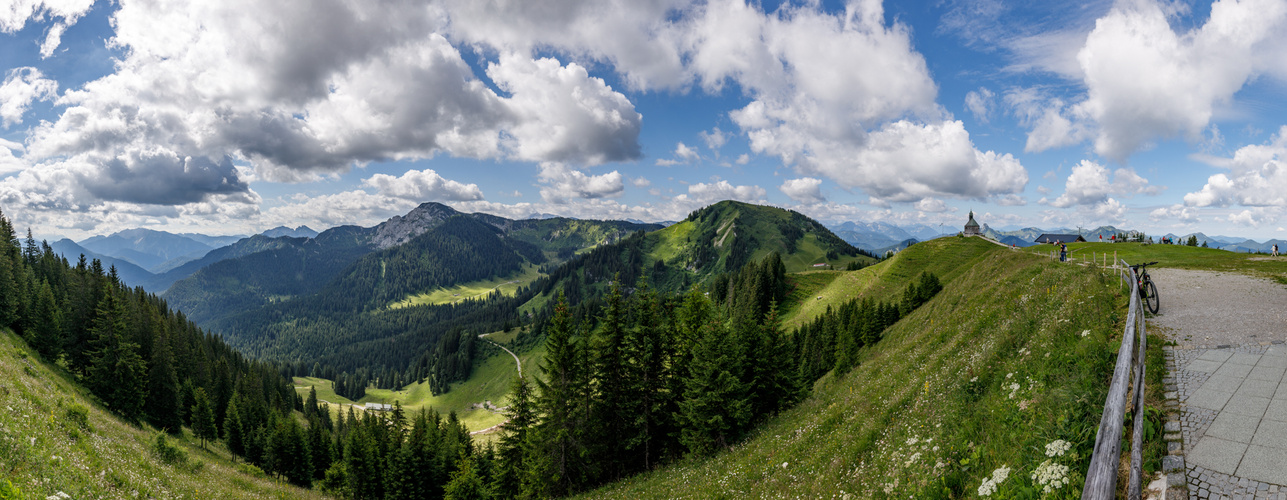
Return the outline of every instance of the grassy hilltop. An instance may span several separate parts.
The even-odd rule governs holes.
[[[1055,263],[1031,253],[1009,250],[978,239],[945,238],[917,244],[877,266],[824,279],[810,273],[796,278],[810,290],[795,312],[805,318],[857,295],[888,300],[909,278],[926,269],[942,276],[945,287],[935,298],[887,331],[883,340],[863,350],[860,365],[841,378],[830,374],[817,382],[808,400],[770,420],[746,441],[709,460],[688,461],[617,483],[586,495],[594,498],[901,497],[955,498],[979,496],[985,479],[1001,478],[993,497],[1039,497],[1048,485],[1053,498],[1078,498],[1123,326],[1125,298],[1116,276],[1093,268]],[[1160,381],[1160,369],[1151,373]]]

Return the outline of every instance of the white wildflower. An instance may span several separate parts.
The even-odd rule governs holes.
[[[1008,398],[1013,400],[1015,396],[1020,389],[1020,385],[1017,383],[1011,383],[1009,387],[1011,391]]]
[[[976,376],[970,379],[970,381],[971,383],[979,381],[978,380],[978,376]]]
[[[921,457],[921,453],[917,452],[910,456],[907,461],[905,461],[904,465],[907,466],[911,465],[911,464],[916,462]]]
[[[1043,487],[1043,493],[1047,494],[1068,484],[1069,480],[1067,476],[1069,469],[1067,466],[1058,464],[1050,460],[1046,460],[1033,471],[1030,477],[1034,482]]]
[[[1004,466],[993,471],[992,478],[995,483],[999,484],[1005,481],[1012,470],[1008,466]]]
[[[788,462],[783,462],[781,465],[781,467],[785,469],[786,468],[788,467]]]
[[[908,438],[906,442],[906,445],[911,446],[911,445],[915,445],[919,440],[918,438],[914,436],[915,437]]]
[[[1071,443],[1060,439],[1047,444],[1045,448],[1046,452],[1046,456],[1050,457],[1063,456],[1071,447]]]
[[[1088,329],[1082,331],[1081,333],[1081,337],[1083,338],[1087,337],[1090,333],[1091,331]]]
[[[1012,378],[1014,374],[1015,373],[1011,372],[1009,374],[1008,372],[1005,378],[1008,379]]]
[[[996,491],[997,487],[996,483],[989,478],[985,478],[982,483],[979,487],[977,492],[980,497],[988,497]]]

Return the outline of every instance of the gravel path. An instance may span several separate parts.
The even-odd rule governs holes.
[[[1152,324],[1170,329],[1168,336],[1181,346],[1210,345],[1244,345],[1287,340],[1287,287],[1270,280],[1240,274],[1205,271],[1158,268],[1149,271],[1158,288],[1161,301],[1160,314],[1151,320]]]

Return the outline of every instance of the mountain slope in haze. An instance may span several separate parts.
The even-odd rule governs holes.
[[[304,225],[301,225],[293,229],[289,228],[285,226],[281,226],[264,231],[259,235],[272,238],[287,236],[288,237],[295,237],[312,238],[318,236],[318,232]]]
[[[93,252],[126,260],[146,269],[151,270],[174,259],[189,257],[193,259],[198,258],[215,247],[197,241],[191,238],[166,232],[142,228],[137,228],[117,232],[106,236],[95,236],[79,242],[81,246]]]
[[[119,278],[129,286],[141,286],[154,278],[153,274],[129,261],[99,254],[86,249],[69,239],[64,238],[49,244],[54,253],[62,256],[74,267],[82,254],[88,262],[98,258],[105,270],[115,266]]]

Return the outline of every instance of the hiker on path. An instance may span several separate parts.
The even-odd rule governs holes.
[[[1060,242],[1056,242],[1060,247],[1060,262],[1066,262],[1067,248],[1066,244]]]
[[[1279,256],[1278,244],[1274,244],[1272,247],[1272,256]]]

